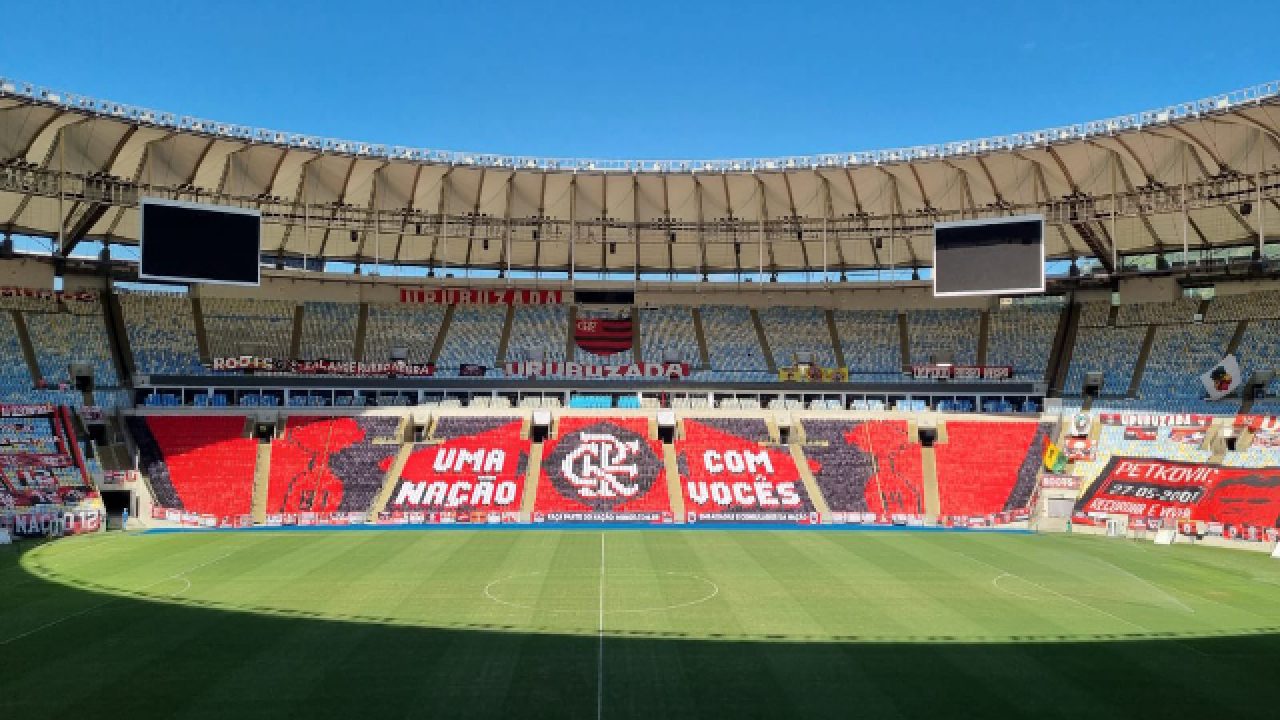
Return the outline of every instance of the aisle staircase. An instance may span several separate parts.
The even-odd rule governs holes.
[[[268,443],[262,443],[257,446],[251,513],[254,523],[261,524],[265,522],[267,513],[272,445]]]
[[[803,484],[815,510],[819,513],[823,524],[831,524],[832,518],[829,506],[814,475],[800,444],[793,441],[789,446],[789,450]]]
[[[413,442],[403,442],[384,476],[382,487],[369,509],[369,518],[376,518],[378,514],[386,510],[406,464],[415,447]]]
[[[662,444],[662,451],[670,505],[675,523],[680,524],[685,522],[686,516],[681,479],[678,468],[678,463],[674,445],[670,444]]]
[[[529,453],[529,460],[524,483],[522,504],[520,511],[520,522],[531,522],[535,504],[543,454],[543,443],[536,442],[531,444]]]

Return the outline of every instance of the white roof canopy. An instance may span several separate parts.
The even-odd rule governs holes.
[[[1113,255],[1254,244],[1280,226],[1280,84],[1274,83],[1209,99],[1102,121],[1001,137],[896,150],[774,159],[657,161],[558,160],[399,148],[247,128],[120,105],[0,79],[0,230],[63,239],[64,254],[83,238],[127,245],[138,242],[138,197],[150,196],[258,207],[264,214],[263,251],[268,254],[425,265],[628,271],[633,269],[696,272],[850,269],[930,264],[933,222],[1034,212],[1047,215],[1047,253],[1052,259],[1095,256],[1109,267]]]

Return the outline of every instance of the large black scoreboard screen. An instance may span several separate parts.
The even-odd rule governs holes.
[[[935,296],[961,296],[1043,292],[1045,287],[1044,219],[1040,214],[953,222],[937,223],[934,228],[934,258],[933,283]]]
[[[260,284],[261,216],[259,210],[146,198],[142,200],[140,213],[141,279],[256,286]]]

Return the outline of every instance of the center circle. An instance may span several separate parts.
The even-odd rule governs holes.
[[[655,572],[627,572],[608,572],[603,579],[604,614],[612,615],[668,611],[700,604],[710,600],[719,594],[720,588],[716,583],[697,574],[673,571]],[[553,613],[600,613],[601,580],[597,571],[549,574],[544,572],[521,573],[493,580],[484,587],[483,594],[490,601],[510,607]]]

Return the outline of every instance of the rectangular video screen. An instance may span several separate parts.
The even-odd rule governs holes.
[[[934,244],[933,283],[935,296],[964,296],[1043,292],[1045,288],[1044,220],[1040,214],[940,223],[934,225]]]
[[[258,286],[260,281],[261,216],[259,210],[154,199],[142,199],[140,215],[141,279]]]

